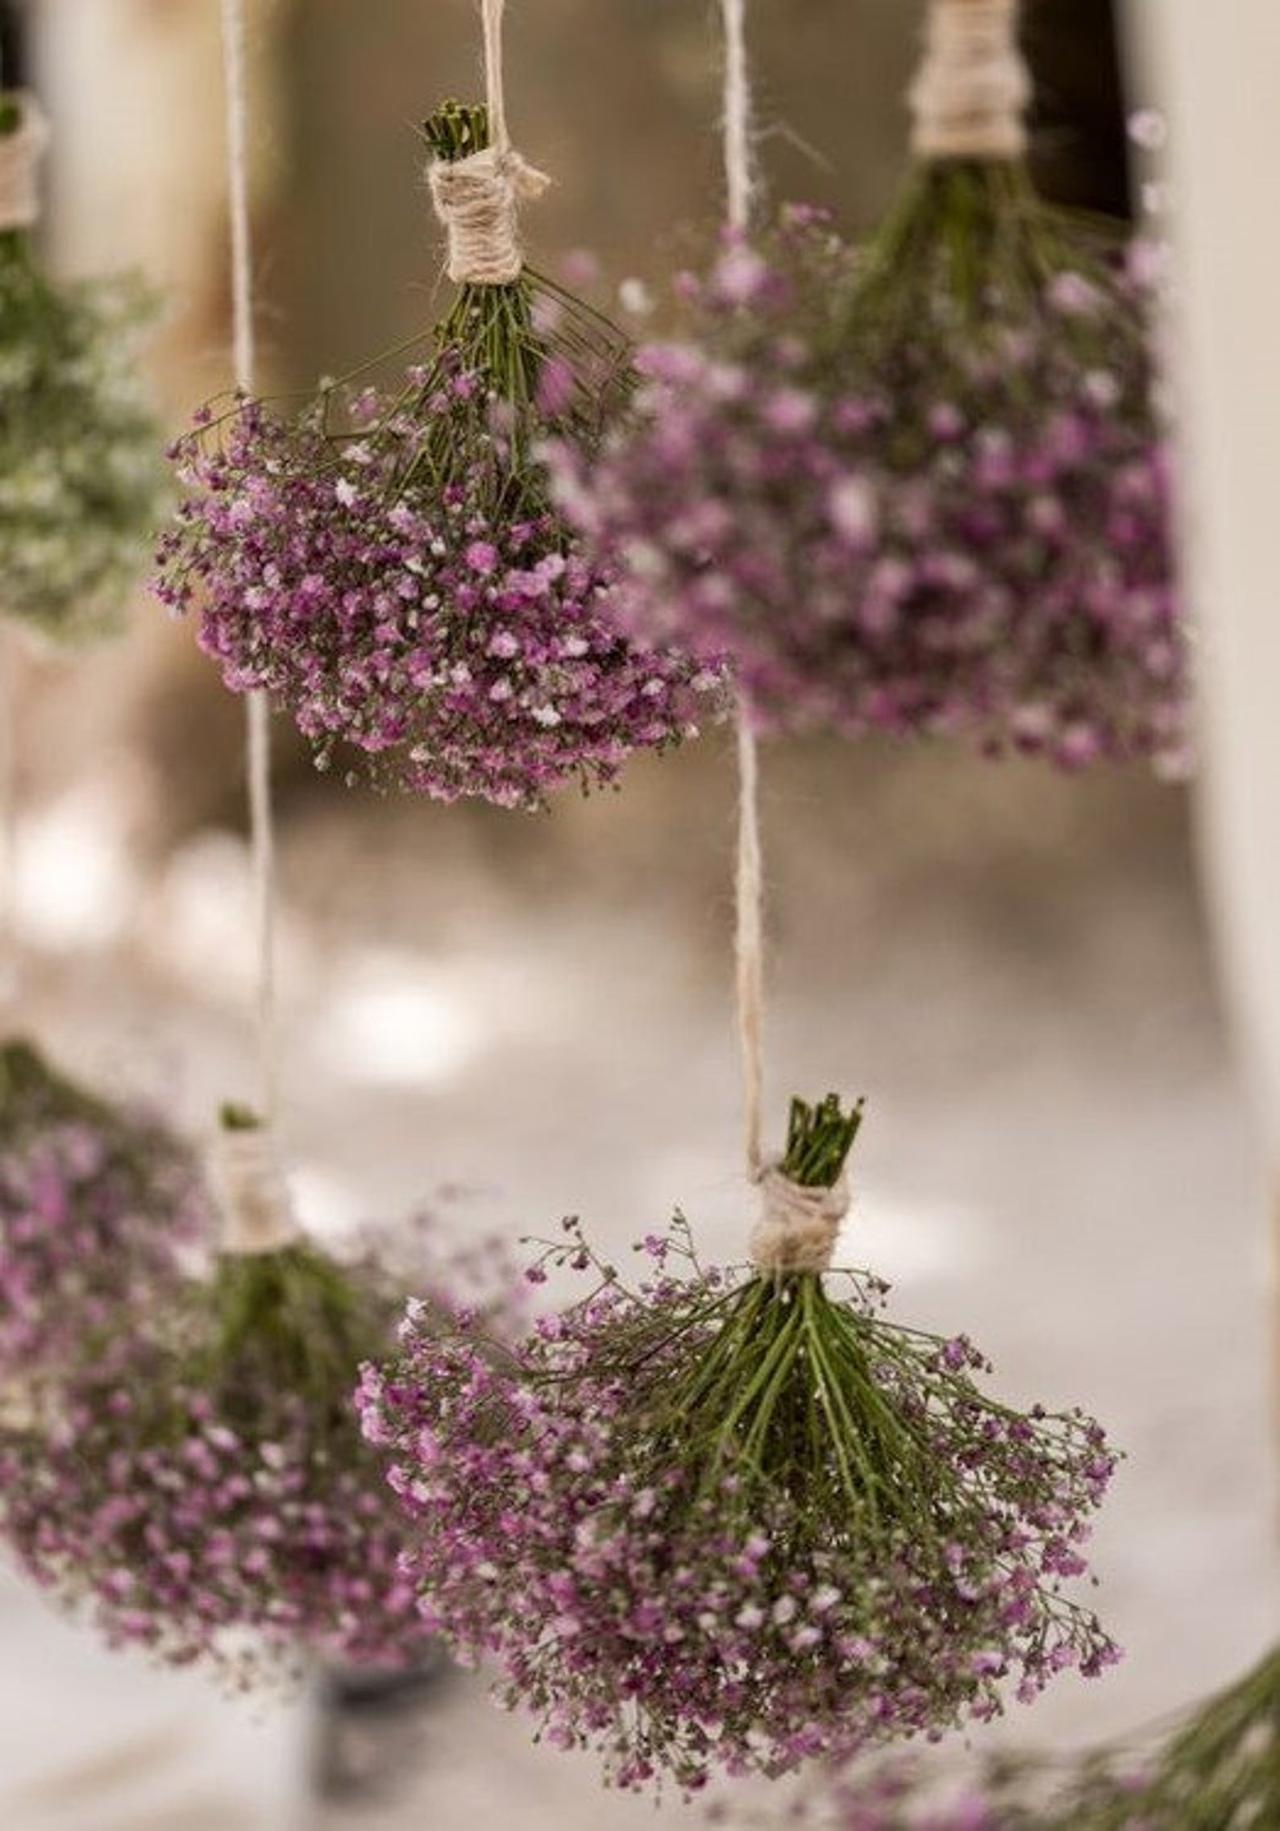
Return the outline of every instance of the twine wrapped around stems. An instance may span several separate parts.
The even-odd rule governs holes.
[[[232,1255],[249,1256],[277,1252],[296,1240],[300,1233],[288,1185],[276,1152],[273,1135],[265,1126],[225,1125],[217,1137],[211,1168],[223,1218],[222,1251]]]
[[[36,97],[28,92],[0,95],[0,105],[16,107],[19,112],[18,126],[8,133],[0,132],[0,232],[30,228],[39,220],[40,206],[37,183],[40,161],[50,141],[50,128]]]
[[[482,0],[489,146],[457,161],[433,160],[427,173],[434,209],[448,236],[447,275],[455,284],[506,285],[518,279],[525,263],[519,232],[519,204],[542,196],[552,180],[528,163],[511,145],[506,116],[502,27],[506,0]]]
[[[908,96],[915,123],[911,149],[924,159],[1018,159],[1027,147],[1025,114],[1033,93],[1030,75],[1018,45],[1019,0],[932,0],[928,19],[925,56]]]

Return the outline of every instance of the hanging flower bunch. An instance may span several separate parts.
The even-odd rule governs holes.
[[[403,1302],[401,1288],[370,1259],[341,1265],[295,1235],[260,1250],[221,1254],[212,1280],[189,1283],[157,1326],[138,1330],[106,1366],[87,1362],[64,1384],[49,1414],[0,1432],[0,1529],[23,1570],[62,1604],[87,1614],[113,1645],[142,1647],[167,1664],[201,1663],[237,1689],[274,1682],[314,1655],[383,1668],[410,1664],[422,1653],[431,1633],[399,1568],[405,1540],[399,1510],[361,1433],[351,1399],[361,1361],[388,1351]],[[449,1299],[436,1290],[433,1310],[443,1316]]]
[[[85,1092],[51,1069],[32,1047],[13,1040],[0,1048],[0,1381],[30,1383],[87,1354],[99,1354],[175,1285],[183,1252],[195,1250],[208,1234],[209,1202],[195,1155],[151,1114],[118,1107]]]
[[[154,316],[153,305],[135,280],[124,278],[60,285],[45,275],[32,247],[28,229],[35,219],[34,168],[47,131],[30,97],[0,94],[0,611],[51,641],[69,642],[100,634],[116,622],[144,561],[147,539],[160,519],[164,492],[160,429],[137,362],[143,336]]]
[[[1065,767],[1150,757],[1169,770],[1186,766],[1187,648],[1173,566],[1168,435],[1154,397],[1153,314],[1160,251],[1041,201],[1022,162],[1020,114],[1011,115],[1014,133],[999,156],[962,156],[932,139],[885,223],[864,249],[848,249],[815,211],[793,210],[756,245],[730,234],[708,276],[681,282],[692,322],[681,340],[642,347],[635,416],[611,431],[601,455],[561,442],[552,455],[558,500],[598,563],[623,573],[610,599],[621,628],[710,657],[729,654],[759,729],[966,735],[988,752],[1040,754]],[[992,8],[934,0],[935,26],[964,27]]]
[[[463,283],[427,357],[392,386],[327,385],[297,419],[283,419],[261,401],[239,398],[216,419],[207,409],[173,452],[189,494],[160,550],[159,597],[178,611],[199,605],[202,641],[233,690],[265,689],[293,715],[326,767],[340,743],[375,780],[448,800],[474,795],[507,807],[538,807],[558,787],[612,782],[633,750],[666,747],[690,734],[708,679],[685,657],[625,641],[601,614],[606,575],[586,559],[550,504],[536,447],[541,436],[560,431],[589,453],[628,390],[628,349],[611,324],[554,284],[523,269],[514,240],[511,278]],[[446,104],[426,124],[436,196],[444,216],[466,210],[475,183],[506,185],[505,208],[543,182],[513,153],[494,163],[485,110]]]
[[[1272,1651],[1244,1676],[1158,1738],[1134,1745],[1104,1746],[1074,1760],[1004,1752],[978,1765],[966,1783],[930,1762],[891,1761],[869,1769],[855,1766],[826,1775],[798,1801],[797,1820],[817,1831],[995,1831],[1257,1831],[1280,1821],[1280,1653]]]
[[[1094,1616],[1063,1594],[1064,1581],[1085,1572],[1081,1547],[1115,1465],[1100,1428],[1081,1415],[1020,1414],[985,1397],[974,1379],[986,1365],[965,1337],[945,1341],[892,1323],[881,1315],[885,1286],[859,1273],[839,1292],[824,1285],[845,1158],[860,1120],[833,1097],[814,1108],[795,1103],[785,1164],[768,1179],[775,1214],[752,1241],[758,1268],[744,1275],[701,1268],[684,1222],[644,1242],[654,1276],[633,1291],[594,1256],[575,1220],[530,1272],[566,1263],[593,1278],[593,1290],[565,1314],[547,1316],[514,1354],[498,1350],[471,1326],[441,1332],[427,1316],[409,1317],[398,1362],[364,1371],[360,1399],[366,1434],[388,1459],[390,1479],[415,1526],[404,1569],[418,1584],[424,1616],[465,1659],[497,1658],[504,1702],[533,1709],[552,1743],[599,1749],[614,1783],[636,1790],[667,1773],[692,1790],[718,1772],[781,1774],[812,1758],[996,1715],[1008,1676],[1026,1700],[1068,1666],[1093,1676],[1117,1657]]]

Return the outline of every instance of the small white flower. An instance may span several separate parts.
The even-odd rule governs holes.
[[[633,277],[622,280],[617,291],[622,310],[633,316],[641,317],[649,315],[653,309],[653,298],[650,290],[643,280]]]

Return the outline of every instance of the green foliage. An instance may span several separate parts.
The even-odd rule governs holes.
[[[1032,1814],[1025,1822],[1044,1831],[1128,1831],[1140,1825],[1146,1831],[1260,1831],[1280,1824],[1280,1649],[1274,1649],[1236,1683],[1219,1692],[1145,1756],[1115,1749],[1093,1756],[1041,1815]]]
[[[305,1402],[317,1433],[331,1431],[343,1441],[350,1436],[350,1397],[361,1363],[386,1352],[396,1300],[362,1269],[356,1275],[306,1243],[296,1242],[269,1253],[221,1256],[209,1286],[194,1285],[189,1295],[193,1313],[187,1322],[198,1344],[193,1352],[192,1385],[218,1393],[221,1411],[230,1422],[252,1424],[266,1392],[286,1392]]]
[[[155,303],[135,279],[124,278],[59,285],[45,274],[24,231],[0,234],[0,611],[56,642],[74,642],[114,628],[145,560],[147,540],[161,516],[165,498],[161,432],[138,363],[140,343],[155,317]]]
[[[833,1188],[838,1181],[862,1123],[864,1103],[860,1100],[846,1112],[838,1095],[832,1093],[819,1103],[811,1105],[798,1098],[792,1100],[789,1118],[787,1145],[781,1167],[784,1174],[799,1186],[810,1188]]]

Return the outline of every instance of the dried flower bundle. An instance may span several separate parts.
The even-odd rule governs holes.
[[[145,561],[147,540],[161,518],[164,490],[160,429],[138,363],[140,343],[154,316],[154,306],[137,281],[127,278],[58,284],[42,270],[25,227],[0,230],[0,612],[46,639],[60,643],[90,638],[115,626]],[[0,95],[0,139],[19,132],[27,104],[20,97]]]
[[[562,442],[551,453],[558,499],[597,563],[622,574],[610,600],[620,627],[650,640],[678,642],[705,659],[728,655],[760,729],[963,735],[988,752],[1040,754],[1065,767],[1152,757],[1167,772],[1187,767],[1187,644],[1174,572],[1169,441],[1154,395],[1153,310],[1160,251],[1041,202],[1019,161],[925,161],[879,233],[863,251],[845,247],[815,211],[793,210],[755,246],[730,236],[707,278],[682,284],[693,320],[683,339],[641,348],[635,417],[610,433],[600,458]]]
[[[1001,1753],[978,1765],[962,1785],[932,1763],[893,1761],[871,1768],[838,1770],[800,1799],[796,1819],[818,1831],[1001,1831],[1259,1831],[1280,1821],[1280,1654],[1272,1650],[1242,1678],[1159,1734],[1130,1744],[1108,1745],[1075,1759]]]
[[[339,746],[374,780],[448,800],[475,795],[508,807],[539,807],[558,787],[610,783],[633,750],[665,747],[690,734],[710,681],[689,659],[626,641],[600,613],[606,575],[586,560],[549,501],[537,446],[544,435],[563,432],[589,453],[629,388],[628,348],[611,324],[555,284],[526,270],[508,283],[464,284],[422,362],[389,388],[359,380],[327,386],[295,420],[242,397],[216,418],[208,409],[174,453],[189,494],[160,552],[159,596],[178,611],[199,605],[202,641],[233,690],[265,689],[291,713],[327,767]],[[486,110],[448,104],[427,121],[426,136],[438,165],[470,159],[488,146]]]
[[[1094,1616],[1061,1593],[1063,1581],[1085,1572],[1080,1548],[1114,1467],[1100,1428],[1079,1414],[1019,1413],[985,1397],[973,1377],[986,1366],[967,1339],[939,1340],[883,1318],[884,1285],[860,1273],[837,1295],[816,1271],[726,1273],[699,1267],[683,1221],[644,1244],[657,1269],[636,1291],[594,1257],[575,1220],[543,1258],[595,1275],[591,1293],[566,1313],[545,1318],[516,1354],[497,1352],[475,1329],[441,1331],[425,1316],[407,1320],[400,1360],[365,1372],[360,1401],[367,1435],[382,1451],[415,1528],[404,1570],[418,1583],[425,1613],[464,1658],[496,1657],[503,1701],[536,1711],[551,1742],[600,1750],[613,1783],[636,1790],[668,1774],[691,1790],[719,1771],[781,1774],[808,1760],[997,1714],[1006,1675],[1027,1700],[1067,1666],[1095,1675],[1117,1655]],[[796,1103],[784,1173],[790,1189],[821,1197],[839,1178],[859,1120],[832,1098],[814,1109]]]
[[[151,1114],[118,1107],[84,1091],[53,1070],[26,1042],[10,1041],[0,1048],[0,1378],[27,1386],[72,1361],[99,1352],[172,1288],[181,1274],[180,1256],[208,1238],[210,1205],[196,1156]]]
[[[370,1259],[342,1265],[297,1239],[270,1252],[223,1254],[212,1280],[187,1285],[155,1326],[137,1331],[107,1363],[81,1365],[40,1415],[0,1430],[0,1528],[24,1571],[65,1606],[87,1614],[113,1645],[142,1647],[167,1664],[201,1663],[237,1689],[288,1679],[311,1656],[384,1667],[411,1664],[432,1636],[399,1569],[405,1537],[400,1511],[362,1434],[351,1400],[359,1365],[391,1344],[403,1288]],[[501,1318],[506,1295],[490,1282],[495,1298],[483,1315]],[[437,1288],[431,1300],[441,1313],[451,1300]]]

